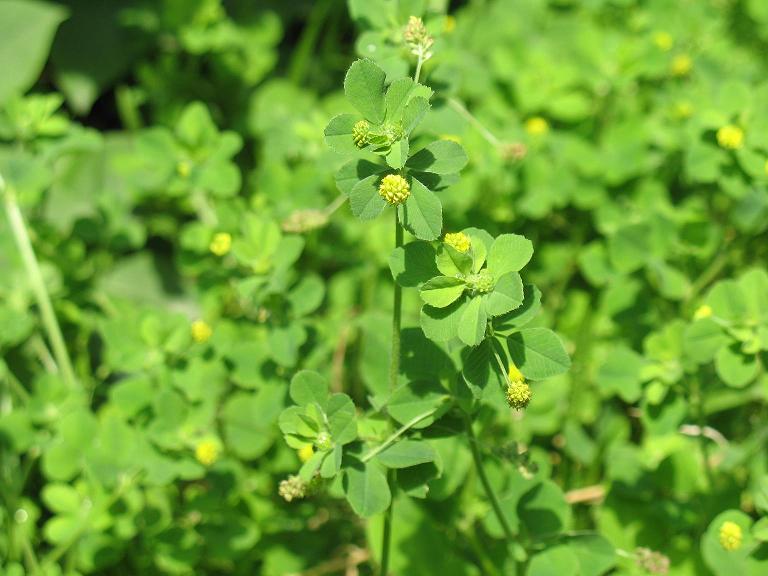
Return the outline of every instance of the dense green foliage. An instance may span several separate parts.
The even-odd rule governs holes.
[[[390,574],[596,576],[604,574],[761,575],[768,573],[768,67],[768,4],[763,0],[355,0],[278,1],[210,0],[0,0],[0,400],[0,573],[7,576],[376,574],[388,563]]]

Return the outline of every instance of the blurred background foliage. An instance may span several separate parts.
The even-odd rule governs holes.
[[[422,14],[437,43],[423,72],[437,92],[421,134],[459,140],[471,158],[460,183],[442,195],[446,231],[472,226],[527,235],[537,248],[528,276],[546,295],[541,322],[564,335],[574,363],[570,374],[539,384],[524,416],[486,408],[481,443],[512,520],[525,524],[543,553],[527,564],[528,574],[648,574],[647,548],[669,557],[671,574],[766,574],[768,527],[758,519],[768,511],[768,377],[768,273],[768,4],[763,0],[395,0],[237,1],[201,0],[44,2],[2,0],[0,11],[0,173],[18,198],[73,360],[77,387],[58,372],[40,327],[35,301],[6,218],[0,218],[0,566],[3,574],[311,574],[372,573],[381,520],[358,521],[335,490],[288,505],[277,496],[277,483],[299,466],[298,455],[281,441],[276,419],[287,403],[287,380],[300,368],[318,369],[362,406],[385,387],[392,283],[386,263],[393,243],[388,222],[354,222],[332,179],[343,160],[323,143],[323,128],[332,115],[350,110],[341,91],[342,76],[355,56],[372,58],[392,77],[409,74],[409,57],[399,38],[409,14]],[[397,574],[510,574],[515,562],[480,493],[467,445],[448,433],[433,440],[442,465],[424,500],[397,500],[393,567]],[[603,565],[547,544],[552,534],[575,538],[584,531],[600,533]],[[739,553],[726,555],[715,534],[725,518],[743,526],[745,542]],[[426,351],[416,328],[405,334],[405,367],[417,374]],[[410,293],[405,302],[405,327],[418,327],[418,297]],[[541,487],[520,500],[521,466]]]

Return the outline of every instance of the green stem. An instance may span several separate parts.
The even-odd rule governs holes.
[[[414,76],[414,81],[418,84],[422,66],[424,61],[423,54],[423,49],[419,49],[417,64]]]
[[[455,98],[449,98],[447,101],[448,105],[467,120],[472,125],[477,129],[481,136],[490,144],[495,147],[499,147],[501,143],[499,139],[483,124],[470,112],[462,102]]]
[[[695,411],[695,415],[699,428],[698,443],[709,488],[710,491],[714,490],[714,477],[709,462],[709,456],[708,441],[703,432],[706,425],[706,420],[703,399],[699,377],[695,376],[691,381],[691,402]]]
[[[423,420],[432,415],[437,411],[437,408],[433,408],[418,415],[405,424],[389,437],[381,444],[366,454],[362,459],[363,463],[367,462],[393,444],[402,434]]]
[[[515,540],[515,534],[511,528],[507,519],[503,513],[500,503],[489,481],[482,463],[482,457],[478,448],[477,440],[472,427],[472,423],[468,415],[464,414],[465,426],[473,459],[477,473],[487,497],[500,524],[507,540],[510,543]]]
[[[402,289],[399,284],[395,283],[394,290],[392,330],[392,343],[389,376],[389,382],[390,394],[397,388],[400,367],[401,339],[402,303]],[[385,514],[382,541],[382,552],[380,570],[380,576],[387,576],[389,568],[389,563],[395,488],[395,471],[390,469],[388,473],[388,483],[392,492],[392,501]],[[394,213],[395,231],[395,247],[400,248],[404,242],[404,232],[398,221],[397,209]],[[401,428],[394,436],[392,441],[405,431]],[[373,456],[369,453],[368,458]]]
[[[59,324],[53,309],[50,297],[46,288],[40,267],[32,246],[26,225],[18,204],[15,192],[12,188],[6,186],[2,176],[0,176],[0,195],[4,195],[5,210],[31,286],[41,314],[42,321],[48,336],[59,369],[65,383],[72,389],[77,388],[77,382]]]

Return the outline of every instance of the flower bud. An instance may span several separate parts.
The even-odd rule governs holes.
[[[332,439],[330,434],[325,431],[321,431],[316,438],[315,445],[319,451],[328,451],[332,449],[333,445]]]
[[[290,502],[295,499],[301,499],[305,497],[306,493],[307,485],[299,476],[293,475],[289,475],[288,477],[280,482],[278,489],[278,493],[286,502]]]
[[[466,281],[472,291],[473,290],[478,293],[487,293],[492,291],[495,285],[495,280],[492,274],[486,269],[484,269],[476,274],[471,274],[466,277]]]
[[[220,447],[217,441],[211,439],[207,439],[198,443],[195,449],[195,459],[201,464],[207,467],[211,466],[218,460],[220,453]]]
[[[395,205],[402,204],[410,196],[410,187],[406,179],[399,175],[393,174],[389,174],[384,177],[381,182],[379,188],[379,195],[391,205]]]
[[[550,128],[549,124],[545,118],[537,116],[527,119],[524,126],[526,133],[532,136],[542,136],[549,132]]]
[[[742,545],[742,537],[743,539],[742,529],[739,525],[731,521],[725,521],[721,526],[719,532],[719,541],[722,547],[727,551],[734,551],[740,549]]]
[[[215,256],[224,256],[231,250],[232,238],[230,234],[225,232],[219,232],[214,235],[209,245],[209,249]]]
[[[505,394],[506,399],[510,407],[519,410],[526,408],[530,401],[532,396],[532,391],[529,384],[528,384],[523,380],[515,380],[508,383]]]
[[[368,138],[370,130],[370,126],[368,122],[364,120],[359,120],[353,127],[352,136],[354,144],[359,148],[363,148],[368,142]]]
[[[421,55],[424,60],[429,59],[432,55],[429,49],[434,44],[434,39],[428,32],[421,17],[411,16],[403,32],[403,38],[406,44],[414,55]]]
[[[461,231],[456,233],[446,233],[444,237],[444,243],[452,247],[460,253],[467,253],[471,247],[471,240],[469,236]]]
[[[195,320],[191,326],[191,335],[193,340],[198,343],[204,343],[208,341],[212,335],[212,329],[209,324],[202,320]]]
[[[723,148],[731,150],[735,150],[739,149],[743,146],[744,136],[744,132],[740,127],[733,125],[727,125],[720,128],[717,132],[716,136],[718,144]]]

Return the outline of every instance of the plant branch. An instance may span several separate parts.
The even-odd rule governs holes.
[[[403,434],[408,430],[423,420],[434,414],[437,410],[437,408],[433,408],[418,415],[406,423],[404,425],[391,435],[381,444],[367,453],[362,459],[363,463],[367,462],[390,446]]]
[[[58,367],[64,381],[70,388],[74,389],[78,386],[58,321],[54,312],[53,308],[38,261],[34,252],[26,225],[17,201],[16,194],[12,187],[7,187],[0,174],[0,195],[4,196],[5,210],[31,286],[40,311],[43,324],[49,338]]]

